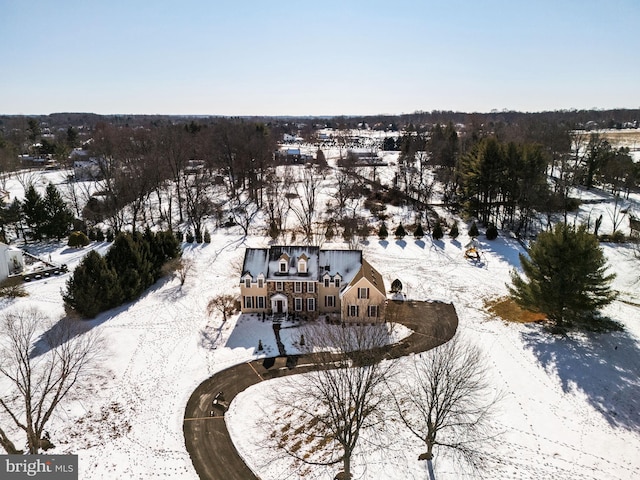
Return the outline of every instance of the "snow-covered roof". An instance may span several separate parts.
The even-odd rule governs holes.
[[[261,273],[268,280],[309,280],[320,281],[327,273],[332,277],[339,273],[343,284],[349,283],[359,271],[362,264],[362,252],[357,250],[321,250],[316,246],[273,246],[267,249],[258,249],[250,248],[246,249],[244,262],[241,276],[244,278],[248,273],[255,280]],[[307,261],[306,272],[298,272],[298,262],[301,258]],[[283,259],[287,262],[288,268],[283,272],[280,268],[280,264]]]
[[[353,278],[359,270],[362,264],[362,251],[358,250],[320,250],[320,275],[321,279],[327,273],[332,277],[339,273],[343,285],[350,283]]]

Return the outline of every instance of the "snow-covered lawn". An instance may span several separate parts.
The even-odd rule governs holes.
[[[625,332],[560,338],[545,334],[538,325],[511,324],[490,316],[485,310],[485,301],[505,295],[510,269],[517,268],[522,247],[514,240],[499,238],[491,243],[480,237],[482,260],[474,264],[463,258],[466,227],[460,222],[461,237],[432,242],[430,238],[380,241],[372,237],[361,246],[367,259],[384,275],[387,286],[399,277],[409,298],[453,302],[460,318],[460,330],[484,350],[490,365],[493,384],[504,394],[493,430],[500,435],[489,446],[491,453],[485,478],[560,479],[640,479],[640,273],[640,263],[629,246],[603,245],[617,278],[613,286],[622,294],[604,313],[625,325]],[[265,247],[266,239],[254,235],[245,240],[228,233],[215,233],[209,245],[185,245],[185,255],[196,261],[182,289],[178,279],[162,279],[136,302],[106,313],[87,323],[105,339],[102,364],[86,393],[65,402],[47,428],[56,447],[51,453],[78,453],[80,460],[80,479],[197,478],[184,444],[182,425],[186,401],[197,386],[217,371],[247,360],[278,354],[272,326],[257,316],[235,316],[223,324],[220,314],[206,315],[207,301],[219,293],[238,293],[238,278],[245,247]],[[278,379],[248,390],[233,402],[226,421],[241,453],[262,479],[300,477],[287,461],[275,460],[255,446],[261,430],[251,419],[262,414],[268,389],[277,388]],[[393,440],[386,450],[369,455],[366,471],[361,467],[362,478],[379,479],[426,478],[425,464],[416,461],[422,446],[402,428],[392,423],[385,435]],[[25,284],[30,296],[0,304],[0,311],[35,305],[55,320],[65,316],[61,293],[68,275]],[[91,247],[105,252],[108,244],[93,244],[85,250],[70,249],[61,244],[40,245],[33,253],[57,263],[67,263],[71,271]],[[462,478],[462,471],[441,454],[436,459],[438,478]],[[295,354],[300,332],[294,325],[285,325],[280,334],[287,350]],[[581,218],[603,214],[603,233],[609,228],[606,211],[598,212],[586,203]],[[304,478],[330,478],[336,472],[318,468]],[[412,214],[394,211],[390,227]],[[345,244],[324,244],[328,248],[346,248]]]
[[[485,299],[505,295],[509,271],[516,265],[521,246],[513,240],[482,241],[483,257],[481,264],[469,263],[461,253],[467,238],[445,239],[439,241],[406,239],[383,242],[372,238],[363,247],[365,256],[384,276],[387,284],[400,277],[410,298],[454,301],[460,320],[460,329],[484,349],[492,369],[492,380],[504,394],[494,430],[502,435],[492,445],[490,478],[602,478],[627,479],[640,476],[640,382],[636,373],[640,371],[637,279],[638,263],[631,249],[608,245],[604,248],[619,273],[615,285],[628,303],[616,301],[605,313],[626,325],[626,332],[600,335],[574,335],[569,338],[550,337],[536,325],[510,324],[488,316],[484,308]],[[236,236],[214,235],[211,245],[187,246],[185,254],[194,258],[196,266],[181,289],[177,278],[160,281],[138,301],[98,317],[89,324],[105,338],[104,361],[88,395],[66,402],[48,429],[56,446],[55,453],[78,453],[80,458],[80,478],[197,478],[182,438],[182,420],[187,399],[200,382],[227,366],[277,352],[272,326],[257,316],[235,316],[223,325],[220,316],[206,317],[206,302],[217,293],[237,291],[237,270],[246,246],[262,246],[263,239],[250,239],[243,245]],[[253,469],[265,464],[264,453],[254,446],[261,430],[250,422],[258,408],[264,408],[265,391],[278,383],[270,382],[249,390],[234,402],[227,420],[239,449]],[[392,447],[383,455],[374,454],[363,478],[424,478],[425,466],[416,460],[422,446],[395,424]],[[54,319],[64,315],[60,292],[67,276],[26,284],[30,296],[2,306],[6,309],[35,304]],[[51,254],[53,261],[75,266],[84,252],[53,245],[41,254]],[[271,463],[257,471],[262,478],[297,478],[286,463]],[[441,478],[459,478],[461,472],[442,458],[435,462]],[[286,349],[293,352],[300,336],[293,327],[281,330]],[[329,472],[318,469],[318,478],[330,478]],[[265,350],[256,349],[261,339]]]

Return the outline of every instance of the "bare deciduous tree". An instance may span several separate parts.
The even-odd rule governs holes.
[[[431,480],[435,478],[432,462],[434,454],[434,447],[438,446],[450,449],[461,459],[474,468],[479,466],[483,460],[477,445],[487,438],[487,428],[491,412],[499,397],[488,382],[486,367],[479,348],[463,341],[457,336],[447,343],[425,353],[414,357],[414,368],[411,385],[403,381],[397,381],[390,384],[392,394],[395,400],[398,413],[403,422],[415,436],[425,443],[427,451],[420,456],[420,460],[427,460]]]
[[[220,294],[210,300],[207,306],[207,313],[210,317],[215,310],[221,313],[223,317],[223,322],[226,322],[229,315],[233,314],[235,310],[236,306],[236,297],[232,295],[228,294]]]
[[[317,370],[307,374],[290,377],[292,395],[277,399],[277,404],[284,405],[284,413],[267,419],[268,427],[276,434],[271,437],[277,447],[304,464],[329,466],[342,463],[341,478],[350,479],[352,474],[352,458],[363,432],[380,425],[383,420],[388,398],[385,381],[391,374],[394,362],[382,361],[385,346],[389,343],[389,325],[340,327],[323,324],[314,324],[303,329],[304,344],[300,346],[313,353],[314,361],[318,365]],[[301,425],[296,436],[292,436],[283,425]],[[308,449],[300,449],[300,443],[305,443]]]
[[[313,244],[314,238],[314,227],[316,226],[318,215],[318,198],[321,192],[321,183],[325,177],[324,172],[320,169],[313,166],[308,166],[304,168],[298,185],[294,187],[294,192],[286,198],[294,199],[297,195],[296,202],[292,201],[290,207],[299,222],[301,227],[304,231],[305,239],[308,244]]]
[[[6,312],[0,319],[0,377],[6,387],[0,400],[0,444],[9,455],[21,453],[7,435],[2,425],[6,422],[14,425],[25,432],[29,453],[37,454],[44,445],[43,438],[44,428],[56,409],[68,394],[82,383],[83,378],[92,370],[99,348],[97,335],[92,332],[80,332],[80,322],[64,319],[54,326],[44,314],[35,308]],[[42,328],[47,331],[41,335]]]

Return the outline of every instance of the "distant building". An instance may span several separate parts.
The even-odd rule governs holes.
[[[19,249],[8,245],[4,243],[0,243],[0,282],[4,281],[10,276],[20,274],[24,269],[24,260],[22,251]]]

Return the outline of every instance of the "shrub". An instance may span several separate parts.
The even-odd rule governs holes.
[[[486,233],[486,238],[489,240],[495,240],[498,236],[498,232],[497,228],[494,224],[490,224],[487,228]]]
[[[435,224],[435,225],[433,229],[432,235],[435,240],[439,240],[443,238],[444,234],[442,227],[439,221]]]
[[[399,239],[401,239],[405,237],[406,236],[406,232],[401,222],[400,224],[396,229],[394,233],[395,237]]]
[[[72,248],[80,248],[85,246],[89,244],[90,242],[89,238],[82,232],[78,231],[73,231],[69,236],[68,242],[68,246]]]
[[[114,234],[112,230],[110,229],[108,229],[106,233],[106,241],[109,242],[113,242],[114,238]]]
[[[454,222],[454,223],[450,230],[449,235],[451,238],[456,239],[459,235],[459,231],[457,222]]]
[[[423,236],[424,238],[424,232],[422,227],[420,223],[419,222],[414,232],[414,237],[417,239],[421,239]]]
[[[387,228],[385,223],[383,222],[380,227],[378,235],[381,240],[383,240],[387,238],[388,237],[388,233]]]
[[[475,221],[474,221],[468,231],[468,235],[471,237],[478,237],[479,235],[479,231]]]
[[[96,235],[96,230],[94,229],[89,229],[88,233],[88,237],[90,241],[96,241],[97,236]]]
[[[179,231],[176,231],[174,234],[177,241],[180,243],[184,242],[184,236],[183,232]]]
[[[195,238],[194,235],[191,231],[188,231],[185,236],[187,244],[188,243],[194,243]]]
[[[98,242],[102,242],[105,240],[105,236],[103,231],[101,229],[97,229],[96,232],[96,239]]]
[[[211,237],[209,231],[205,229],[204,235],[203,237],[204,243],[210,244],[211,242]]]

